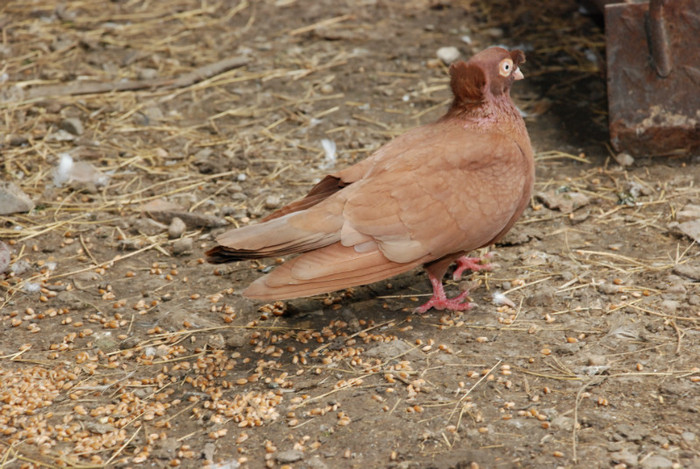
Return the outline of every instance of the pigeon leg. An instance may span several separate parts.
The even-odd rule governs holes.
[[[489,263],[484,262],[492,257],[492,253],[490,252],[481,257],[471,257],[463,256],[457,259],[457,267],[453,274],[453,280],[460,280],[464,271],[469,270],[476,272],[483,270],[492,270],[493,266]]]
[[[430,308],[434,308],[438,310],[442,310],[446,309],[454,311],[462,311],[470,309],[473,305],[467,301],[465,301],[469,292],[465,291],[453,298],[447,299],[441,279],[433,275],[428,271],[429,279],[433,288],[433,295],[429,301],[414,310],[414,312],[421,314],[427,312]]]

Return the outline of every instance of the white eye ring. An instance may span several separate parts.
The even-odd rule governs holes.
[[[499,74],[504,77],[506,77],[510,76],[513,69],[513,61],[509,58],[507,58],[502,60],[499,64]]]

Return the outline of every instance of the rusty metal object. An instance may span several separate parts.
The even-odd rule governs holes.
[[[617,151],[626,151],[635,155],[668,155],[689,152],[700,152],[700,0],[651,0],[651,3],[621,3],[605,5],[605,12],[609,113],[610,140]]]
[[[648,23],[651,54],[657,73],[661,78],[665,78],[671,73],[672,63],[668,27],[665,16],[665,10],[668,0],[652,0],[649,5],[649,10]]]

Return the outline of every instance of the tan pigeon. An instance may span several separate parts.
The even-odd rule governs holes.
[[[454,100],[446,115],[434,123],[415,128],[396,138],[359,163],[325,177],[304,197],[267,216],[260,223],[228,231],[217,238],[219,245],[206,252],[209,262],[220,263],[301,253],[252,283],[243,293],[251,299],[280,300],[313,295],[379,281],[423,265],[433,286],[433,297],[416,311],[424,312],[431,308],[457,310],[469,309],[465,291],[455,298],[447,299],[441,280],[451,263],[457,261],[456,279],[465,270],[483,267],[465,254],[493,243],[507,233],[528,205],[534,181],[533,153],[523,119],[510,98],[512,82],[524,78],[519,66],[526,60],[522,51],[493,47],[479,53],[466,62],[458,62],[449,67]]]

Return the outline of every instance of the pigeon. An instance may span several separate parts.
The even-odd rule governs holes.
[[[247,298],[271,301],[310,296],[377,282],[423,265],[434,291],[429,301],[415,310],[422,314],[430,309],[459,311],[469,309],[468,290],[451,299],[446,296],[442,280],[450,265],[457,261],[456,280],[465,269],[478,270],[487,267],[476,258],[465,256],[470,252],[493,244],[508,232],[529,204],[534,182],[534,160],[530,140],[522,116],[510,98],[512,82],[524,78],[519,66],[526,61],[523,51],[492,47],[475,54],[470,60],[454,62],[449,69],[453,101],[446,114],[435,122],[412,129],[392,140],[361,162],[326,176],[303,197],[270,214],[258,223],[227,231],[217,237],[218,245],[206,252],[207,260],[213,264],[299,254],[253,282],[242,292]]]

